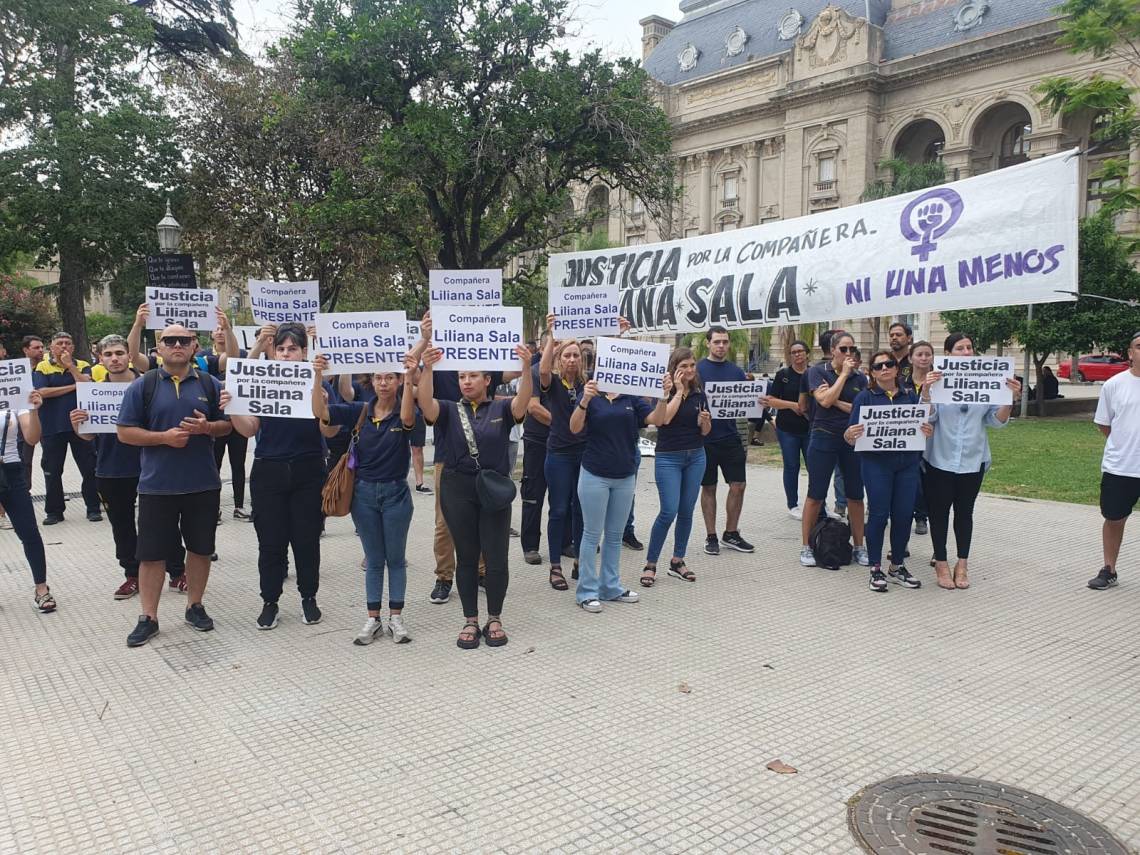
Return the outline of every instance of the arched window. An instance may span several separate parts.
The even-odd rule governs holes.
[[[1001,168],[1028,160],[1030,145],[1028,138],[1033,128],[1027,123],[1017,122],[1006,130],[1001,139],[999,158],[999,168]]]

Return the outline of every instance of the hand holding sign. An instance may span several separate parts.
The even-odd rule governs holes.
[[[430,348],[422,355],[422,360],[425,368],[430,368],[438,363],[443,357],[443,351],[438,348]]]
[[[89,416],[86,411],[79,409],[73,409],[69,415],[73,430],[77,434],[82,433],[81,426],[88,420]]]
[[[584,385],[582,402],[584,405],[588,405],[589,401],[598,396],[599,392],[597,384],[595,380],[591,379]]]

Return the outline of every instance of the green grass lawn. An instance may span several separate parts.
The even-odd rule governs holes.
[[[1004,429],[989,431],[994,464],[987,474],[983,487],[984,492],[1020,497],[1096,505],[1099,497],[1100,463],[1105,442],[1088,414],[1071,418],[1015,420]],[[779,447],[766,430],[764,446],[750,449],[750,462],[781,466]]]

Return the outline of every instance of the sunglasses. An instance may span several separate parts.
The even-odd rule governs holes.
[[[191,336],[165,336],[160,340],[163,344],[169,347],[190,347],[188,346],[197,339]]]
[[[840,346],[836,348],[840,353],[847,354],[855,352],[858,349],[854,346]]]
[[[871,366],[873,371],[879,371],[897,367],[897,361],[893,360],[882,361]]]

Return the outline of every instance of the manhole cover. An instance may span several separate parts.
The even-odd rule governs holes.
[[[941,775],[896,777],[865,788],[849,802],[848,821],[853,835],[868,852],[921,855],[1105,855],[1128,855],[1127,849],[1099,824],[1061,805],[1027,791],[982,780]]]

